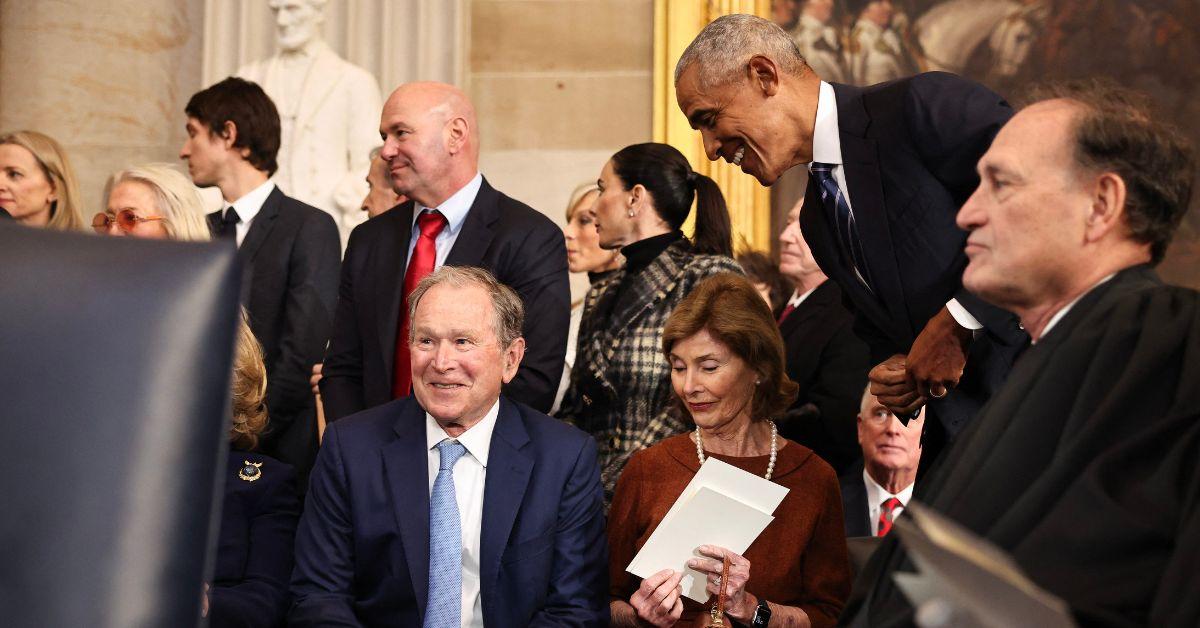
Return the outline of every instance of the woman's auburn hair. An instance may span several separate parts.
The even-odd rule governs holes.
[[[786,376],[784,344],[776,322],[768,306],[747,278],[733,273],[720,273],[701,281],[680,303],[671,314],[664,328],[662,342],[663,351],[669,360],[673,345],[705,329],[746,363],[759,379],[751,403],[751,419],[757,421],[776,418],[795,401],[800,387]]]

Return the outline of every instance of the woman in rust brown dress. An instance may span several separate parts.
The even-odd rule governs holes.
[[[780,437],[771,418],[783,411],[796,396],[796,385],[784,375],[783,344],[771,313],[748,279],[732,274],[720,274],[703,281],[673,312],[664,329],[663,349],[671,365],[671,384],[678,402],[693,421],[696,429],[667,439],[632,456],[618,483],[609,517],[611,604],[613,625],[704,626],[710,620],[707,608],[680,595],[680,573],[667,569],[641,581],[624,570],[709,455],[791,489],[774,513],[775,519],[742,556],[716,546],[700,546],[689,567],[707,575],[709,593],[715,595],[724,557],[730,558],[725,623],[730,625],[833,626],[849,592],[851,582],[838,481],[831,467],[805,447]]]

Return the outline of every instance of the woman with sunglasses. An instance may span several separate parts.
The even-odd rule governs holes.
[[[125,169],[114,174],[107,182],[104,194],[106,210],[95,215],[92,221],[93,230],[101,234],[190,241],[207,241],[211,238],[204,217],[203,201],[187,177],[166,164],[149,164]]]
[[[300,508],[294,472],[289,465],[254,452],[268,421],[265,403],[266,375],[261,348],[250,330],[243,311],[237,342],[232,386],[233,420],[229,433],[231,447],[224,479],[224,498],[213,582],[204,588],[203,608],[211,627],[282,625],[288,606],[287,590],[293,559],[292,546]],[[210,240],[201,198],[186,176],[162,163],[124,169],[111,177],[105,189],[106,211],[95,215],[92,227],[101,234],[192,241]]]

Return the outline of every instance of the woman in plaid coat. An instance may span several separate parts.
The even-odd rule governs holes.
[[[714,180],[693,171],[684,156],[674,147],[657,143],[644,143],[623,148],[606,163],[597,182],[601,193],[593,208],[601,248],[620,249],[626,264],[610,276],[594,284],[586,297],[569,388],[557,416],[591,433],[597,440],[607,505],[621,471],[631,454],[689,428],[671,400],[670,370],[661,348],[662,330],[669,315],[700,280],[720,272],[742,272],[732,255],[730,220],[724,199]],[[694,236],[690,241],[680,230],[695,198],[697,202]]]

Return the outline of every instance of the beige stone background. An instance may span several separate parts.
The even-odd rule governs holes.
[[[324,38],[341,54],[375,73],[386,96],[398,81],[429,77],[460,83],[478,105],[483,143],[481,170],[497,188],[543,212],[561,225],[569,193],[578,183],[595,179],[607,158],[622,146],[651,139],[652,36],[653,0],[329,0]],[[0,130],[33,129],[52,135],[65,146],[79,179],[86,218],[99,209],[104,181],[116,169],[150,160],[177,163],[183,138],[183,108],[191,94],[232,71],[245,59],[271,53],[271,15],[265,0],[0,0]],[[576,277],[572,285],[577,298],[586,287],[586,278]],[[460,31],[445,37],[447,27]]]

